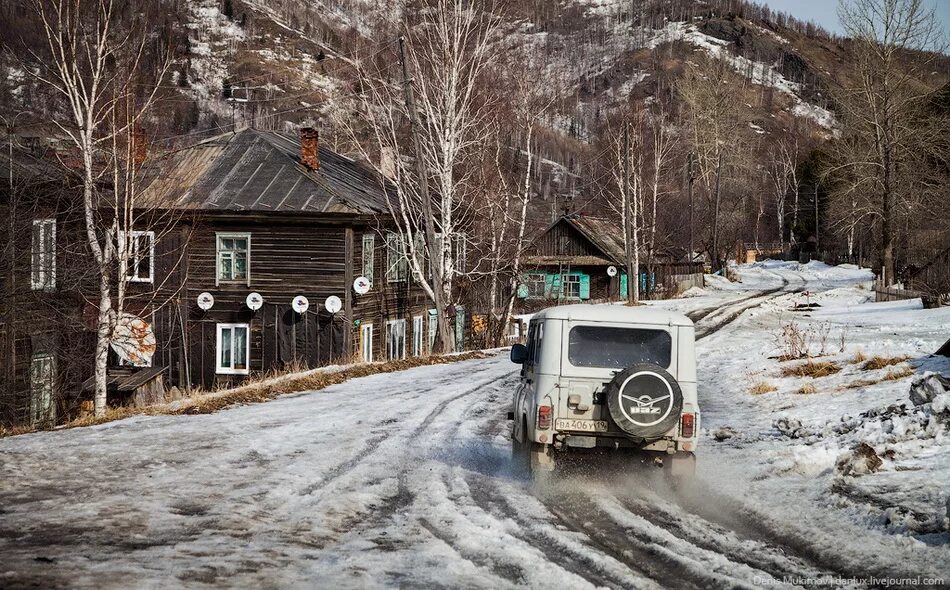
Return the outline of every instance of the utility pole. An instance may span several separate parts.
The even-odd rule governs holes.
[[[694,180],[693,175],[693,152],[688,153],[687,172],[688,197],[689,219],[689,260],[690,266],[694,261],[694,247],[693,198],[693,193],[692,189]]]
[[[410,120],[409,132],[413,142],[414,156],[420,189],[426,236],[426,240],[432,259],[429,265],[431,273],[433,298],[437,313],[438,336],[434,344],[439,352],[450,352],[454,348],[445,315],[446,306],[443,298],[442,261],[441,250],[436,257],[431,254],[437,244],[434,220],[428,182],[428,178],[418,132],[420,126],[416,109],[405,56],[405,39],[401,35],[398,40],[400,62],[402,71],[405,100]],[[451,243],[452,236],[445,236],[439,248],[444,248],[446,242]]]
[[[720,196],[721,173],[722,159],[722,152],[720,151],[718,158],[716,178],[715,195],[714,227],[713,230],[713,252],[715,271],[721,270],[721,263],[719,253],[719,228],[720,206],[721,201]]]
[[[814,185],[814,210],[815,232],[815,240],[816,256],[818,255],[819,249],[819,206],[818,187],[818,183],[817,178]]]
[[[637,272],[633,262],[631,222],[631,213],[630,200],[631,196],[630,179],[630,152],[629,123],[625,121],[623,135],[623,192],[621,203],[624,213],[624,238],[627,276],[628,280],[626,297],[629,303],[636,303],[636,293],[635,289],[639,286]]]

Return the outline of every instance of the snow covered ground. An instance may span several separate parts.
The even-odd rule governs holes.
[[[504,356],[367,377],[325,389],[208,415],[143,417],[87,428],[0,439],[0,587],[161,588],[177,587],[466,588],[712,588],[797,587],[822,579],[826,586],[863,586],[867,576],[950,578],[950,539],[945,511],[950,478],[946,425],[933,429],[913,411],[872,411],[906,401],[911,376],[881,381],[888,372],[907,367],[950,374],[950,362],[925,358],[950,335],[950,310],[922,310],[918,301],[876,304],[864,284],[871,276],[860,269],[767,262],[738,268],[741,284],[715,279],[693,297],[656,304],[690,313],[698,322],[703,422],[698,479],[690,490],[673,490],[651,469],[618,469],[613,461],[579,473],[572,470],[541,486],[510,470],[507,413],[518,374]],[[828,377],[780,377],[781,369],[804,361],[779,361],[778,331],[793,320],[808,334],[827,333],[824,360],[842,368]],[[883,460],[875,473],[844,476],[836,464],[858,442],[867,442]],[[908,355],[910,362],[867,372],[853,358]],[[756,395],[749,390],[763,380],[777,390]],[[789,311],[794,303],[819,303],[808,311]],[[796,393],[810,383],[816,393]]]

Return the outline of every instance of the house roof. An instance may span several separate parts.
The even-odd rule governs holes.
[[[562,218],[568,223],[578,230],[616,264],[622,264],[626,257],[623,236],[623,227],[617,222],[610,219],[598,218],[580,215],[573,215]]]
[[[536,243],[559,224],[564,223],[576,230],[598,250],[601,255],[563,256],[542,256],[538,255],[525,257],[526,262],[538,265],[561,264],[568,258],[572,264],[593,266],[600,265],[613,265],[624,266],[626,258],[622,227],[618,219],[596,217],[573,213],[561,217],[536,236],[532,243]],[[671,263],[687,259],[686,253],[673,248],[658,248],[654,252],[654,261],[660,260]],[[641,256],[646,256],[645,245],[641,242]]]
[[[27,150],[18,147],[13,150],[12,159],[7,149],[0,150],[0,182],[7,181],[12,170],[15,179],[22,181],[31,181],[40,182],[45,181],[62,182],[64,177],[68,176],[70,172],[52,153],[35,154]]]
[[[386,197],[380,177],[368,166],[321,146],[319,150],[320,168],[312,171],[300,163],[300,143],[296,136],[284,133],[245,129],[240,131],[221,135],[155,160],[151,165],[146,186],[139,199],[148,206],[171,209],[189,209],[234,212],[242,211],[265,212],[348,213],[380,213],[386,210]]]

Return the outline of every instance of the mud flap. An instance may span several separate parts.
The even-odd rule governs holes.
[[[551,445],[532,444],[530,452],[530,467],[533,472],[537,472],[541,471],[548,472],[553,472],[555,468],[555,462],[553,456],[553,450]]]
[[[680,452],[664,458],[664,470],[672,477],[678,479],[688,479],[693,477],[695,473],[696,463],[695,454],[691,453]]]

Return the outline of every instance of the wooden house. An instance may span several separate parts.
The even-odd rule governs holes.
[[[573,213],[561,217],[539,234],[526,249],[523,260],[523,270],[518,292],[519,311],[529,312],[559,303],[622,301],[627,291],[627,277],[622,226],[616,221]],[[667,254],[650,256],[642,251],[639,278],[641,297],[646,298],[662,298],[694,285],[702,286],[702,264],[680,262],[678,256]]]
[[[81,352],[90,351],[92,342],[82,310],[79,286],[90,270],[75,253],[83,252],[85,242],[75,204],[81,197],[75,175],[53,158],[44,158],[45,148],[37,145],[37,149],[4,149],[0,155],[0,256],[0,426],[29,424],[39,426],[54,424],[63,414],[63,407],[78,402],[78,391],[65,385],[71,382],[80,382],[88,376],[91,363],[80,361]]]
[[[252,375],[289,368],[306,368],[354,360],[379,361],[429,353],[435,333],[435,315],[427,298],[411,277],[401,240],[389,216],[386,198],[391,185],[370,167],[320,146],[316,130],[305,129],[298,135],[247,129],[218,136],[160,157],[141,156],[142,181],[131,225],[120,231],[132,254],[123,272],[122,314],[147,322],[154,337],[148,362],[109,352],[109,403],[142,403],[162,398],[164,388],[212,388],[239,383]],[[0,268],[0,295],[7,297],[0,311],[0,351],[3,355],[0,400],[0,425],[53,423],[77,414],[83,400],[91,397],[95,317],[95,269],[88,268],[79,186],[63,183],[70,170],[48,171],[42,159],[23,154],[24,164],[6,161],[2,171],[30,178],[37,186],[24,195],[22,180],[17,187],[26,206],[18,207],[8,187],[0,191],[9,223],[3,225],[4,255]],[[466,326],[463,307],[454,319],[458,328]],[[358,277],[367,279],[368,289],[356,284]]]
[[[152,318],[158,344],[154,362],[166,368],[166,383],[211,387],[240,381],[248,375],[291,366],[312,367],[354,359],[383,360],[427,353],[433,333],[428,299],[413,282],[398,234],[390,230],[385,191],[392,188],[368,166],[320,146],[316,130],[304,129],[297,135],[248,129],[218,136],[154,162],[155,175],[141,196],[146,207],[174,219],[179,232],[170,234],[166,244],[154,243],[155,279],[149,286],[161,294]],[[361,294],[353,281],[364,276],[372,286]],[[302,296],[310,304],[305,312],[291,304]],[[338,298],[340,310],[325,307],[330,297]],[[202,294],[212,304],[199,303]]]

